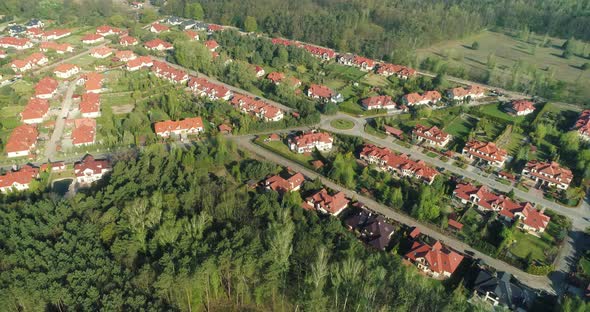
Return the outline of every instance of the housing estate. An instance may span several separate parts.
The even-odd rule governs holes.
[[[526,163],[522,171],[522,175],[535,181],[540,186],[552,187],[554,186],[559,189],[567,189],[572,181],[573,177],[572,171],[563,167],[558,163],[553,161],[547,162],[533,160]]]
[[[201,117],[194,117],[192,118],[187,118],[182,120],[176,121],[169,120],[155,123],[154,128],[156,134],[161,137],[166,138],[170,137],[172,135],[180,136],[189,135],[193,135],[198,134],[204,132],[203,122]]]
[[[350,201],[346,198],[345,193],[339,192],[333,195],[330,195],[327,190],[324,188],[312,195],[306,198],[306,203],[308,208],[312,208],[324,214],[330,214],[334,216],[338,216],[343,210],[347,208]]]
[[[99,180],[103,178],[103,176],[111,170],[110,163],[106,160],[99,160],[95,159],[92,155],[86,155],[81,161],[74,164],[74,172],[76,176],[76,180],[78,184],[84,185],[88,185]]]
[[[417,124],[413,130],[412,135],[413,139],[419,142],[426,142],[427,144],[441,148],[445,147],[451,140],[452,136],[435,126],[429,127]]]
[[[463,260],[463,256],[438,242],[437,240],[431,247],[429,244],[415,241],[413,244],[410,251],[405,256],[405,258],[416,265],[417,267],[428,275],[437,278],[447,278],[452,275]]]
[[[495,143],[489,142],[483,142],[472,140],[467,142],[465,146],[462,151],[462,155],[471,159],[476,159],[485,163],[492,166],[499,167],[503,167],[506,160],[508,154],[506,150],[499,148]]]
[[[332,136],[328,133],[322,132],[307,132],[289,139],[289,146],[290,150],[299,153],[309,153],[316,149],[320,151],[328,151],[332,149],[333,145],[333,140]]]

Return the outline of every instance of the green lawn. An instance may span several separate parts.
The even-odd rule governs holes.
[[[353,100],[349,100],[339,104],[339,110],[353,115],[363,115],[365,112],[362,107]]]
[[[545,258],[544,251],[549,250],[551,248],[550,244],[537,237],[523,232],[519,230],[514,230],[514,237],[515,243],[511,245],[509,249],[510,253],[520,258],[526,258],[530,254],[532,255],[532,259],[538,260],[542,262],[546,262]]]
[[[269,150],[274,152],[287,158],[295,161],[306,167],[311,168],[310,162],[315,159],[310,155],[302,154],[298,154],[293,152],[289,150],[288,146],[282,141],[278,141],[266,142],[264,140],[269,137],[265,135],[258,137],[255,141],[255,143],[268,149]]]
[[[526,118],[525,116],[516,116],[510,115],[503,110],[503,104],[499,103],[493,103],[495,104],[483,105],[478,107],[482,114],[501,119],[506,121],[513,122],[520,122]]]
[[[93,57],[88,54],[81,56],[74,59],[69,62],[69,63],[77,65],[82,67],[85,68],[91,65],[98,60],[99,59],[97,59]]]
[[[337,64],[331,64],[326,67],[328,73],[328,77],[332,78],[355,81],[359,81],[362,77],[366,75],[367,73],[360,70],[354,67],[349,66],[345,66]]]
[[[330,125],[335,128],[337,129],[344,130],[352,129],[354,126],[354,122],[351,121],[346,119],[336,119],[332,121],[331,121]]]
[[[525,136],[524,135],[520,133],[516,133],[513,131],[510,136],[510,139],[508,143],[503,146],[499,146],[506,149],[509,153],[510,154],[515,155],[518,151],[518,149],[523,145],[522,140],[523,140]]]
[[[468,135],[475,126],[475,125],[470,118],[458,116],[453,119],[453,121],[447,125],[443,130],[452,135],[456,138],[463,138],[468,136]]]
[[[361,79],[361,83],[364,83],[371,86],[380,87],[384,87],[389,85],[389,82],[386,77],[385,77],[381,75],[370,73],[367,74]]]
[[[589,275],[590,275],[590,259],[586,258],[587,257],[582,257],[579,262],[584,274]]]

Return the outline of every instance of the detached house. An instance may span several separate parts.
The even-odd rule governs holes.
[[[448,99],[454,100],[461,101],[469,98],[474,99],[485,97],[485,89],[476,85],[472,85],[465,88],[459,87],[451,89],[446,91]]]
[[[157,33],[167,32],[170,31],[170,28],[167,26],[157,23],[153,23],[150,27],[150,32]]]
[[[113,53],[113,49],[106,47],[97,47],[99,48],[95,48],[90,51],[90,55],[95,58],[103,59],[108,57],[112,55]]]
[[[58,81],[54,79],[49,77],[45,77],[40,80],[35,87],[35,97],[43,99],[49,99],[53,97],[57,92],[57,90],[59,83]]]
[[[452,137],[451,135],[441,130],[437,126],[428,127],[421,125],[417,124],[412,132],[413,139],[419,142],[426,142],[427,144],[442,148],[444,147],[451,141]]]
[[[375,96],[363,99],[361,102],[363,107],[367,110],[380,109],[394,110],[398,105],[392,100],[391,96],[383,95],[381,96]]]
[[[316,193],[311,196],[306,198],[306,204],[318,211],[325,214],[330,214],[334,216],[338,216],[344,209],[346,209],[350,201],[346,197],[343,192],[339,192],[331,196],[326,189],[322,189]]]
[[[205,42],[205,46],[212,52],[214,52],[218,49],[219,45],[215,40],[208,40]]]
[[[511,112],[518,116],[524,116],[533,113],[535,110],[534,103],[530,101],[526,100],[516,100],[511,102],[510,103],[508,109]]]
[[[77,74],[80,72],[80,68],[76,65],[64,63],[59,65],[54,69],[54,74],[59,78],[66,79],[72,77],[72,76]]]
[[[38,28],[42,28],[46,25],[42,21],[36,18],[32,18],[24,25],[27,29]]]
[[[324,102],[328,102],[329,101],[335,103],[339,103],[343,101],[342,94],[337,94],[330,89],[326,86],[316,84],[312,84],[307,91],[307,96],[313,99],[319,99]]]
[[[266,189],[272,190],[280,193],[284,193],[296,191],[299,191],[301,186],[305,180],[305,178],[302,173],[297,173],[285,179],[279,175],[275,175],[268,178],[264,181],[264,185]]]
[[[421,270],[430,276],[441,279],[450,277],[452,275],[463,260],[463,256],[443,245],[438,240],[431,246],[425,243],[418,242],[414,242],[410,251],[405,256],[405,258],[416,265]]]
[[[107,25],[103,25],[96,28],[96,34],[103,36],[103,37],[113,35],[120,35],[124,33],[124,31],[118,28],[115,28]]]
[[[533,160],[528,162],[523,169],[522,175],[533,180],[542,186],[552,187],[553,186],[564,190],[568,188],[573,178],[572,170],[562,167],[558,162],[544,162]]]
[[[348,217],[345,221],[347,228],[351,231],[358,233],[361,239],[368,245],[378,250],[384,250],[390,245],[391,238],[394,233],[394,226],[386,222],[384,218],[380,215],[375,214],[365,209],[361,209],[361,211]]]
[[[76,119],[74,122],[75,127],[73,128],[71,136],[73,145],[77,147],[90,145],[95,144],[96,130],[96,120],[89,118],[82,118],[80,119]]]
[[[476,159],[482,161],[487,164],[492,166],[499,167],[503,167],[507,157],[507,151],[496,146],[496,144],[491,142],[482,142],[474,140],[467,142],[465,146],[462,151],[462,155],[471,159]]]
[[[119,50],[121,51],[116,51],[115,54],[116,59],[122,62],[128,62],[128,61],[136,59],[137,57],[133,51],[129,50]]]
[[[82,43],[85,44],[93,44],[98,43],[104,41],[104,37],[100,35],[96,34],[88,34],[81,38]]]
[[[49,102],[45,99],[33,98],[29,100],[29,101],[23,111],[20,115],[23,123],[28,124],[35,124],[42,123],[44,119],[47,115],[49,110]]]
[[[27,156],[31,153],[36,146],[39,133],[36,127],[28,124],[23,124],[13,129],[6,143],[5,148],[6,153],[8,158]]]
[[[5,194],[10,192],[14,190],[19,191],[28,190],[31,182],[38,177],[39,169],[26,165],[16,171],[9,171],[3,175],[0,176],[0,192]]]
[[[474,296],[475,296],[489,303],[493,306],[500,306],[505,307],[513,311],[528,311],[531,304],[534,300],[534,295],[529,294],[528,291],[511,281],[512,274],[505,272],[495,272],[493,273],[483,270],[478,273],[474,283]]]
[[[162,51],[173,50],[174,48],[172,44],[157,38],[158,39],[151,40],[145,43],[144,45],[146,49],[156,51]]]
[[[67,37],[67,36],[71,35],[71,31],[68,29],[56,29],[52,30],[44,31],[41,35],[41,37],[43,41],[56,40]]]
[[[353,66],[357,67],[362,70],[365,71],[371,71],[374,69],[375,65],[375,61],[371,59],[359,56],[354,56],[353,61]]]
[[[184,32],[187,37],[191,40],[195,40],[198,41],[200,39],[199,34],[198,32],[191,30],[185,30]]]
[[[12,48],[17,50],[21,50],[28,49],[33,47],[33,44],[29,39],[23,38],[7,37],[4,37],[0,38],[0,48]]]
[[[100,95],[93,93],[84,93],[82,97],[79,107],[82,117],[87,118],[96,118],[100,117]]]
[[[235,93],[230,103],[237,109],[244,113],[248,113],[266,121],[280,121],[284,116],[283,112],[279,109],[272,105],[268,104],[263,101],[255,99],[251,97]]]
[[[74,168],[77,183],[84,185],[88,185],[101,179],[107,173],[111,170],[110,163],[106,160],[97,160],[91,155],[87,155],[79,162],[75,163]]]
[[[46,52],[50,50],[54,50],[56,53],[61,54],[70,53],[74,51],[74,47],[67,43],[59,44],[55,42],[41,42],[39,45],[41,51]]]
[[[573,128],[575,130],[577,130],[581,138],[586,141],[590,140],[590,110],[584,110],[580,115]]]
[[[81,79],[84,83],[84,86],[87,93],[100,93],[104,90],[102,88],[103,76],[101,73],[91,72],[90,73],[84,74]]]
[[[165,79],[172,83],[183,84],[187,82],[189,78],[188,73],[183,70],[175,68],[164,62],[157,61],[153,61],[153,67],[152,65],[151,70],[158,78]]]
[[[267,79],[268,79],[276,85],[279,85],[281,81],[285,78],[285,75],[283,73],[279,72],[272,72],[267,75]]]
[[[122,36],[119,40],[119,44],[126,47],[129,46],[134,46],[138,44],[139,42],[136,38],[129,36]]]
[[[126,69],[129,71],[135,71],[144,68],[148,68],[152,66],[153,66],[153,61],[151,57],[147,56],[141,56],[134,59],[128,61],[126,65]]]
[[[438,91],[427,91],[421,95],[418,93],[413,93],[407,94],[402,97],[402,103],[406,105],[411,106],[429,104],[435,104],[441,100],[442,96]]]
[[[172,134],[178,136],[189,135],[193,135],[198,134],[204,131],[203,123],[201,117],[196,117],[192,118],[187,118],[183,120],[177,121],[173,121],[169,120],[155,123],[154,125],[155,133],[159,136],[164,138],[168,138]]]
[[[291,151],[301,154],[304,153],[309,153],[316,149],[320,151],[328,151],[332,149],[333,145],[333,139],[330,134],[322,132],[309,132],[289,139],[289,147]]]

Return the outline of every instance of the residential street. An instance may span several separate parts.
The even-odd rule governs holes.
[[[420,228],[421,232],[444,243],[460,252],[468,251],[473,253],[475,258],[480,258],[487,264],[499,270],[508,272],[512,274],[525,284],[533,288],[545,290],[549,292],[554,293],[563,288],[562,279],[553,281],[546,277],[532,275],[522,271],[504,262],[486,255],[472,248],[466,244],[454,238],[449,237],[439,232],[439,230],[423,224],[412,218],[406,215],[396,211],[367,197],[360,195],[356,192],[343,187],[324,177],[296,163],[252,143],[253,136],[242,136],[233,138],[241,149],[245,150],[257,155],[264,160],[271,161],[294,170],[300,172],[310,179],[320,178],[323,184],[332,189],[343,192],[349,197],[363,202],[368,208],[385,216],[412,227],[417,226]]]
[[[69,84],[65,95],[62,102],[62,106],[59,114],[56,119],[55,126],[49,141],[47,143],[45,149],[45,155],[44,159],[55,161],[54,157],[57,151],[57,146],[60,145],[61,139],[65,126],[65,122],[72,103],[72,99],[73,93],[76,87],[76,84],[73,80],[72,82],[68,82]]]

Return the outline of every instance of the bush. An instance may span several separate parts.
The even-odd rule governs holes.
[[[544,276],[542,275],[547,275],[554,270],[554,267],[550,265],[537,265],[531,264],[527,269],[527,273],[529,273],[535,275]]]
[[[474,41],[471,46],[472,49],[474,50],[478,50],[479,48],[479,43],[476,41]]]

